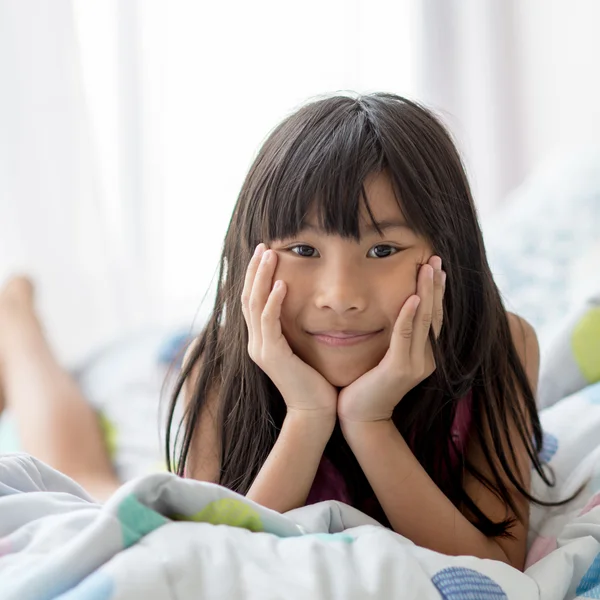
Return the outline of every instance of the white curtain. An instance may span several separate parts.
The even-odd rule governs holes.
[[[600,38],[597,31],[600,20],[600,3],[596,0],[500,0],[420,0],[421,43],[417,53],[419,63],[417,87],[420,99],[441,112],[454,134],[466,162],[480,214],[493,219],[493,213],[500,208],[509,191],[518,185],[537,167],[552,157],[577,152],[589,144],[598,144],[600,133],[600,79],[596,75],[600,68]]]
[[[200,319],[210,308],[211,284],[231,210],[251,160],[271,128],[286,114],[314,95],[342,90],[366,91],[387,90],[415,96],[416,1],[310,0],[297,4],[276,2],[200,3],[196,1],[119,0],[86,1],[0,0],[0,279],[19,269],[31,273],[39,286],[39,305],[49,336],[62,360],[73,363],[113,337],[145,326],[190,323],[206,291],[210,293],[200,309]]]
[[[124,312],[126,291],[120,284],[127,280],[124,253],[108,219],[103,188],[81,74],[80,54],[76,37],[71,3],[65,0],[51,2],[0,1],[0,276],[2,280],[10,273],[24,271],[32,275],[39,286],[40,306],[51,337],[60,338],[60,351],[86,347],[86,339],[96,340],[113,335],[127,318]]]
[[[481,213],[488,213],[524,178],[527,166],[524,159],[524,135],[519,63],[520,51],[515,29],[515,19],[512,0],[422,0],[423,43],[420,50],[422,64],[420,88],[424,102],[440,111],[453,132],[465,159],[473,189]]]

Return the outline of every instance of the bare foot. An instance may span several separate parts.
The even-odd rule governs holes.
[[[9,352],[20,336],[25,335],[34,328],[39,329],[40,325],[35,312],[34,301],[34,285],[28,277],[22,275],[11,277],[0,290],[0,414],[3,410],[5,403],[3,391],[2,374],[3,367]]]
[[[21,326],[23,320],[30,321],[32,317],[37,320],[34,304],[34,286],[31,280],[26,276],[21,275],[10,277],[0,290],[0,353],[3,349],[3,339],[11,335],[15,325]]]

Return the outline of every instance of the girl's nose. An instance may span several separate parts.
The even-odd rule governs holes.
[[[366,308],[367,302],[367,286],[365,281],[355,273],[345,271],[332,273],[331,271],[322,273],[317,283],[316,302],[318,308],[328,308],[339,314],[343,314],[351,310],[356,311],[362,311]]]

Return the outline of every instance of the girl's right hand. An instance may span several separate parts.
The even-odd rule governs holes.
[[[268,376],[279,390],[286,404],[288,413],[296,413],[308,416],[318,416],[336,420],[338,390],[318,372],[294,354],[282,332],[280,317],[282,304],[287,291],[286,284],[282,281],[277,281],[273,287],[273,277],[277,261],[277,254],[271,250],[266,250],[265,244],[259,244],[247,269],[242,297],[242,310],[248,329],[249,336],[248,351],[251,358]]]

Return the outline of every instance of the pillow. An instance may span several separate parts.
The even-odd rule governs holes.
[[[597,261],[585,278],[586,290],[581,289],[582,278],[574,275],[575,265],[580,258],[587,255],[600,238],[600,147],[591,147],[551,157],[517,188],[495,212],[482,219],[482,227],[489,264],[505,303],[506,309],[523,317],[536,329],[542,350],[553,336],[557,327],[574,304],[580,303],[589,288],[600,289],[600,272]]]
[[[545,408],[589,385],[600,381],[600,285],[598,291],[591,295],[571,312],[557,329],[546,349],[541,362],[540,375],[538,387],[538,403],[541,408]]]

